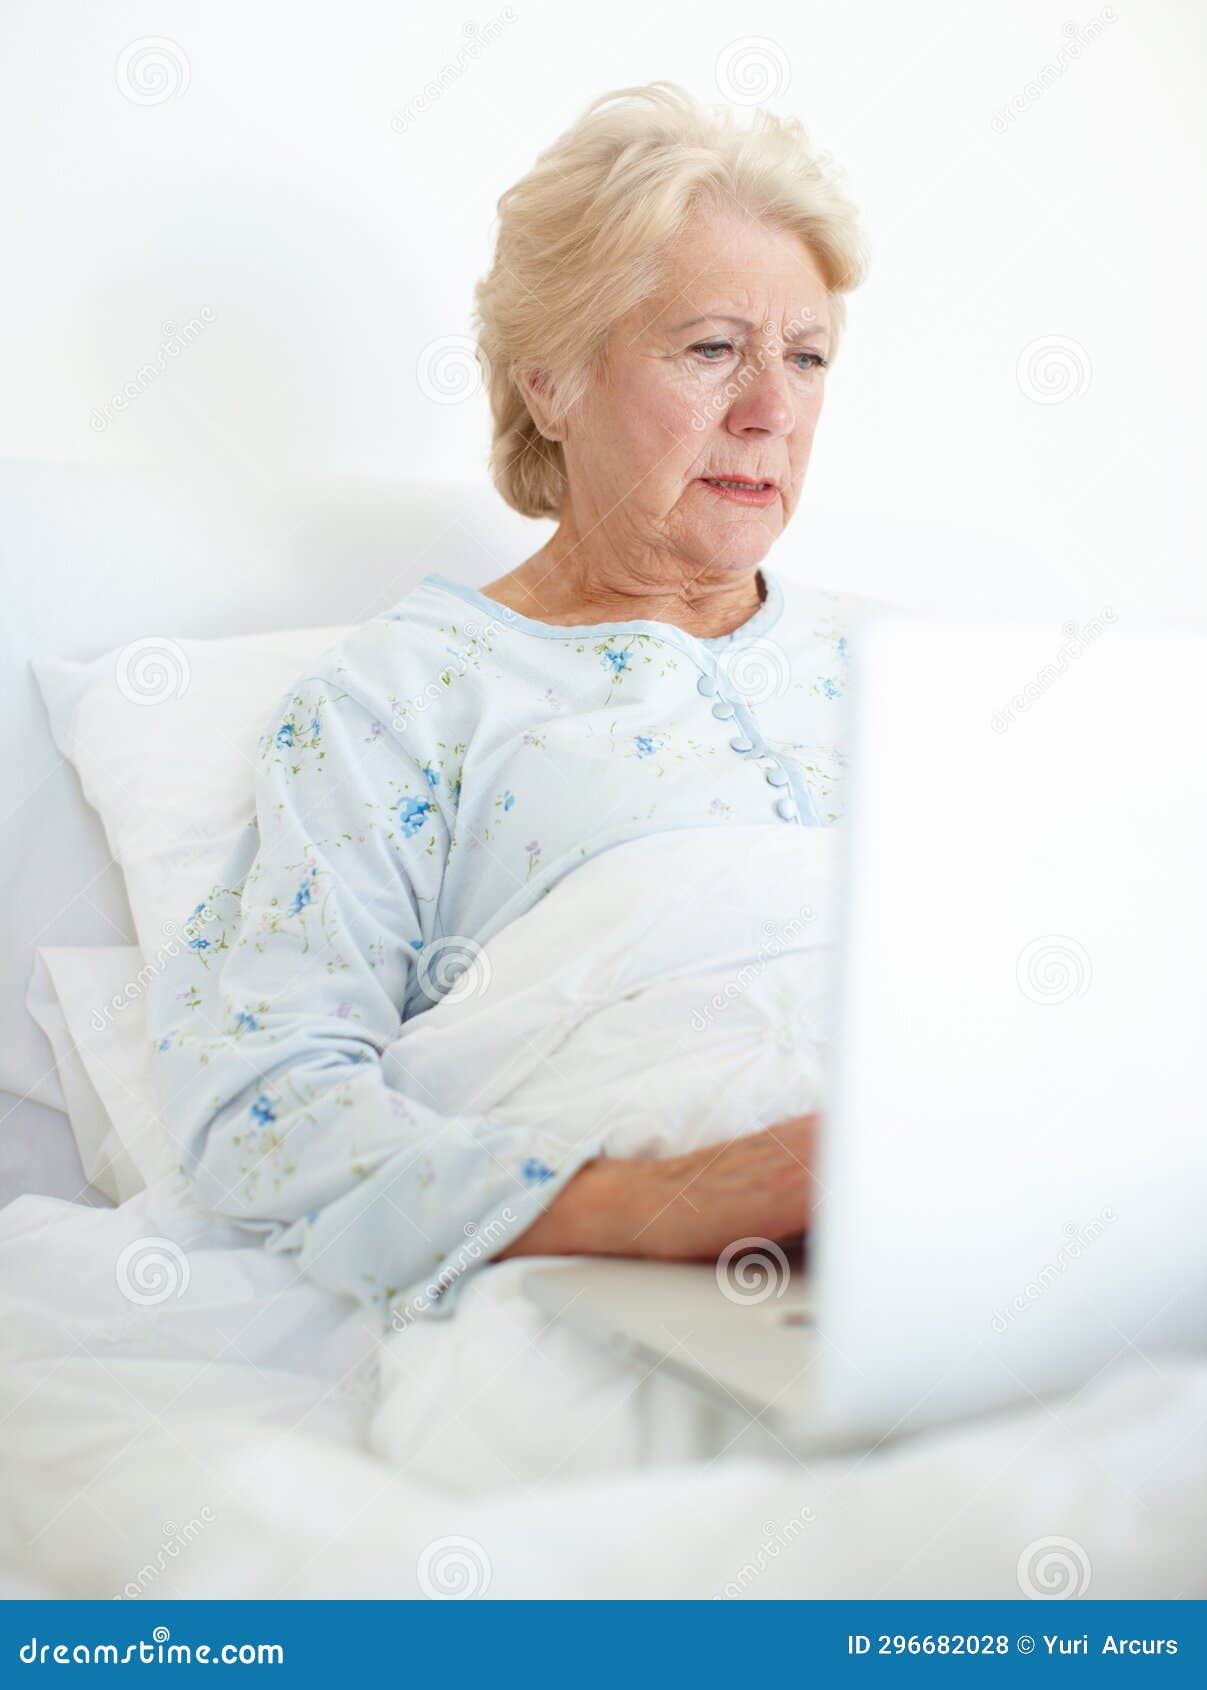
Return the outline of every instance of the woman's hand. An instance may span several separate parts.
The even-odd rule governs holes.
[[[809,1224],[814,1198],[813,1170],[818,1115],[794,1117],[755,1133],[680,1156],[647,1160],[598,1158],[584,1165],[528,1230],[498,1254],[501,1258],[519,1255],[600,1254],[688,1260],[715,1258],[730,1244],[742,1238],[785,1240],[798,1236]]]

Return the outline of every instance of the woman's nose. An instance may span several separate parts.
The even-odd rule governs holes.
[[[727,413],[727,426],[733,432],[757,431],[777,437],[790,434],[795,422],[795,413],[787,375],[780,354],[752,357],[737,378],[742,389]]]

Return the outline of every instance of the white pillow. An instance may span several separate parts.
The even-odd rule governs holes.
[[[177,1151],[161,1120],[147,1033],[147,990],[154,972],[133,945],[108,947],[62,947],[42,950],[79,1057],[133,1168],[137,1171],[139,1186],[177,1169]]]
[[[240,830],[246,826],[254,810],[254,754],[272,708],[290,683],[348,630],[328,626],[214,640],[151,638],[134,641],[85,664],[46,657],[32,661],[58,749],[76,767],[85,796],[101,817],[109,847],[122,868],[139,945],[149,959],[210,888]]]
[[[141,1047],[150,1078],[144,1015],[141,1024],[113,1028],[114,1036],[103,1053],[94,1048],[90,1034],[95,1006],[108,1003],[114,989],[109,982],[130,977],[129,958],[139,958],[135,947],[38,948],[26,1004],[51,1044],[80,1161],[88,1182],[115,1203],[122,1203],[147,1183],[149,1167],[161,1168],[164,1134],[153,1151],[136,1159],[127,1148],[127,1140],[135,1139],[141,1153],[143,1134],[125,1128],[146,1115],[146,1095],[131,1096],[126,1077],[135,1061],[135,1040]],[[117,1043],[124,1045],[119,1057],[114,1054]]]

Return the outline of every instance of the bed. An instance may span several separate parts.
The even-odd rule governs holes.
[[[0,838],[8,937],[0,966],[0,1383],[9,1510],[0,1526],[4,1593],[99,1597],[936,1597],[1201,1596],[1207,1593],[1207,1365],[1124,1357],[1053,1412],[1036,1405],[848,1456],[806,1462],[766,1425],[544,1320],[522,1294],[523,1264],[506,1262],[475,1278],[452,1319],[383,1335],[357,1306],[302,1279],[229,1226],[197,1213],[171,1178],[135,1057],[136,993],[121,1017],[92,1015],[145,961],[151,865],[92,805],[64,745],[68,690],[103,653],[166,639],[194,654],[194,674],[240,639],[288,667],[309,638],[392,604],[429,568],[481,586],[535,547],[538,533],[481,486],[414,487],[334,480],[277,488],[170,472],[10,463],[0,468],[0,542],[15,600],[5,626],[12,806]],[[1060,597],[1042,560],[981,535],[802,512],[775,555],[782,572],[907,604],[1037,605]],[[49,662],[67,691],[53,710],[32,665]],[[982,572],[970,582],[966,561],[975,542]],[[634,985],[616,969],[616,1004]]]

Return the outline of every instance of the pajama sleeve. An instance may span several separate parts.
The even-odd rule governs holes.
[[[189,918],[178,965],[161,977],[151,997],[152,1056],[163,1115],[200,1206],[262,1234],[268,1251],[292,1255],[305,1275],[378,1311],[384,1324],[449,1310],[462,1279],[526,1229],[599,1144],[566,1148],[535,1132],[477,1115],[450,1116],[391,1085],[383,1053],[409,1013],[430,1001],[422,951],[430,942],[454,813],[445,811],[403,741],[363,702],[331,679],[307,678],[289,690],[260,740],[255,762],[255,816],[224,867],[223,880]]]

